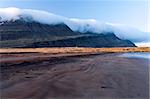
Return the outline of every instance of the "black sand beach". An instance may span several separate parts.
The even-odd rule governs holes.
[[[0,84],[1,94],[1,99],[120,99],[124,98],[135,99],[149,99],[149,66],[148,68],[149,61],[148,59],[134,58],[116,57],[122,53],[104,53],[93,55],[63,55],[48,55],[48,53],[46,57],[39,57],[40,53],[24,53],[22,54],[1,54],[1,80]],[[34,56],[34,58],[32,57],[29,58],[29,56]]]

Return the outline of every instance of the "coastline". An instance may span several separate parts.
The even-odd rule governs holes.
[[[87,98],[91,97],[98,98],[107,98],[111,99],[126,98],[136,98],[149,99],[149,71],[148,60],[144,59],[130,58],[120,57],[116,57],[123,53],[95,53],[92,55],[85,53],[79,53],[74,55],[69,53],[68,56],[64,56],[64,54],[60,54],[36,53],[24,53],[22,54],[2,54],[3,58],[14,57],[28,57],[18,61],[14,62],[9,62],[5,61],[4,64],[1,64],[2,68],[1,72],[2,76],[0,85],[2,93],[2,97],[7,98],[35,98],[39,97],[44,98],[81,98],[79,97]],[[28,61],[29,56],[38,57]],[[48,55],[45,57],[39,57],[43,55]],[[49,57],[52,56],[54,57]]]

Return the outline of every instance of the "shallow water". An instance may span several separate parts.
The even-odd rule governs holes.
[[[121,57],[134,58],[140,58],[149,59],[150,61],[150,53],[148,52],[138,52],[134,53],[136,52],[133,52],[129,53],[124,53],[118,56]]]

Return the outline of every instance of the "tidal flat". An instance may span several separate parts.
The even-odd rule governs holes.
[[[29,51],[24,52],[21,50],[17,52],[13,50],[13,51],[9,49],[9,52],[5,50],[5,52],[1,50],[1,72],[0,84],[1,96],[2,99],[27,99],[29,98],[36,99],[92,99],[90,98],[99,99],[120,99],[124,98],[137,99],[149,99],[149,60],[148,58],[124,57],[124,54],[130,54],[126,52],[131,50],[130,48],[124,52],[112,52],[112,49],[110,52],[106,51],[96,51],[86,52],[90,50],[83,50],[75,48],[77,50],[71,50],[73,49],[68,49],[66,53],[61,53],[61,49],[56,53],[52,53],[50,50],[46,52],[33,52]],[[149,54],[148,50],[144,52],[141,51],[135,53],[145,53],[145,52]],[[134,54],[135,52],[131,52]]]

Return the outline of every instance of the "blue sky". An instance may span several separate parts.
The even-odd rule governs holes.
[[[150,18],[150,14],[148,12],[148,4],[150,5],[148,2],[148,0],[0,0],[0,7],[12,7],[25,8],[32,9],[45,10],[50,12],[56,14],[72,18],[77,18],[88,19],[90,18],[95,19],[101,22],[106,22],[115,23],[126,24],[130,26],[132,26],[145,31],[150,31],[148,28],[148,24],[150,28],[150,23],[148,19],[148,15]]]

